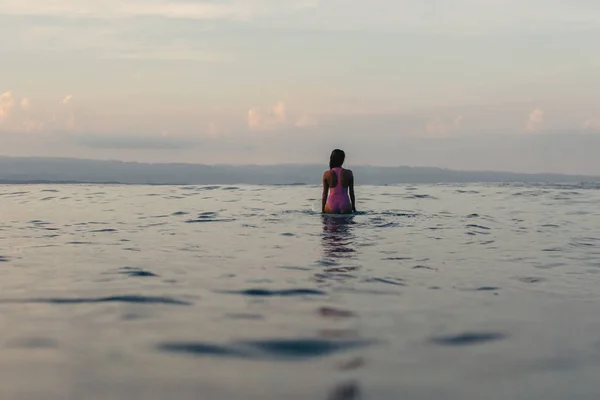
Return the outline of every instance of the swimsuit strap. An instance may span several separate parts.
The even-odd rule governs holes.
[[[337,178],[337,182],[335,186],[330,188],[335,193],[339,191],[343,191],[345,189],[344,188],[342,184],[341,174],[343,169],[340,167],[334,167],[336,168],[332,168],[332,169],[336,175]]]

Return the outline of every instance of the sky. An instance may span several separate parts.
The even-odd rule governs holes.
[[[589,0],[221,0],[0,0],[0,155],[75,157],[150,162],[187,162],[217,164],[327,163],[332,148],[344,148],[349,164],[434,166],[467,169],[491,169],[520,172],[600,173],[600,148],[592,148],[600,131],[600,1]]]

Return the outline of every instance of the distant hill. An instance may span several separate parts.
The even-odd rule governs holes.
[[[0,156],[0,183],[111,183],[134,184],[318,184],[326,165],[292,165],[248,166],[163,163],[158,164],[66,158],[20,158]],[[397,167],[352,166],[359,184],[380,185],[402,183],[458,183],[483,182],[564,183],[599,182],[600,177],[552,174],[526,174],[485,171],[457,171],[438,168],[401,166]]]

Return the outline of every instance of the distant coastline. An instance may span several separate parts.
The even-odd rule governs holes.
[[[12,157],[0,156],[0,184],[80,184],[179,185],[216,184],[307,185],[320,184],[320,177],[326,166],[322,165],[290,165],[286,164],[262,166],[256,165],[219,165],[160,163],[146,163],[68,158]],[[547,173],[532,174],[496,171],[461,171],[432,167],[410,167],[406,166],[390,167],[362,166],[348,166],[354,170],[360,183],[368,185],[439,183],[589,183],[600,182],[600,177],[594,176]]]

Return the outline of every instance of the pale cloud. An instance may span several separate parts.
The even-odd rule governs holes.
[[[0,121],[6,119],[10,114],[15,104],[15,99],[12,92],[8,91],[0,94]]]
[[[0,132],[5,133],[45,133],[59,131],[68,131],[76,129],[76,122],[75,115],[73,110],[59,110],[56,105],[46,105],[46,107],[32,107],[32,102],[29,97],[21,97],[9,91],[0,94]],[[64,100],[70,100],[69,96]]]
[[[72,100],[73,96],[71,95],[67,95],[62,101],[63,104],[67,104]]]
[[[247,124],[250,129],[256,131],[265,131],[272,130],[283,127],[287,124],[287,119],[286,106],[284,102],[280,101],[274,105],[266,108],[253,108],[247,111]]]
[[[318,126],[319,122],[317,118],[310,115],[294,116],[290,116],[285,103],[282,101],[271,106],[264,108],[252,108],[247,112],[246,121],[249,129],[255,131],[271,131],[279,129],[292,127],[299,128],[305,128]]]
[[[42,132],[45,127],[45,123],[41,121],[35,120],[27,117],[20,122],[20,126],[17,126],[17,129],[13,129],[17,132],[33,133]]]
[[[26,132],[36,132],[42,129],[44,124],[31,117],[28,112],[30,110],[31,106],[29,99],[24,97],[20,99],[12,92],[8,91],[0,94],[0,132],[9,132],[13,133]],[[20,104],[20,108],[15,106]]]
[[[584,130],[595,131],[600,131],[600,119],[596,118],[590,118],[585,121],[582,125],[582,129]]]
[[[544,122],[545,115],[543,109],[536,108],[530,112],[525,128],[529,132],[536,132],[540,130]]]

